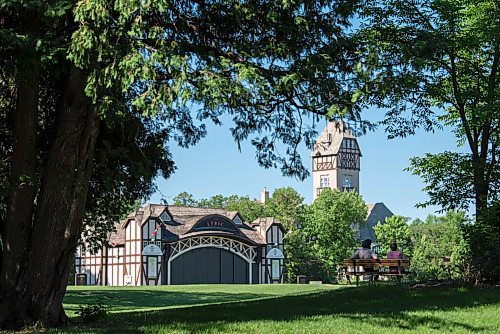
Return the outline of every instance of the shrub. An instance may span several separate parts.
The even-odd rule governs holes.
[[[462,232],[462,227],[466,221],[464,213],[450,211],[444,216],[438,217],[431,215],[427,218],[425,222],[419,221],[413,222],[410,227],[413,247],[412,262],[412,270],[415,274],[415,279],[464,279],[464,274],[467,270],[469,249],[466,241]]]
[[[104,303],[102,299],[97,299],[94,303],[82,305],[79,306],[79,311],[76,312],[79,316],[82,321],[86,323],[90,322],[94,322],[102,319],[106,316],[108,312],[110,307]]]
[[[476,283],[484,281],[489,282],[500,282],[500,267],[499,263],[500,255],[500,225],[497,218],[500,217],[500,203],[496,202],[489,210],[486,214],[484,214],[482,219],[474,224],[470,224],[464,225],[462,229],[467,243],[469,246],[469,253],[465,254],[469,263],[470,268],[465,278]]]

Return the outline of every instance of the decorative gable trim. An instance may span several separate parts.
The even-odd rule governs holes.
[[[215,214],[211,214],[213,215],[208,215],[198,220],[193,226],[187,233],[196,232],[212,231],[216,231],[229,232],[235,234],[240,235],[241,233],[239,229],[233,221],[226,217],[221,215]]]
[[[166,207],[164,211],[159,215],[160,220],[165,224],[171,224],[173,221],[173,217],[171,213],[169,211],[167,207]]]
[[[243,219],[239,213],[237,213],[233,218],[232,220],[235,225],[242,226],[243,224]]]

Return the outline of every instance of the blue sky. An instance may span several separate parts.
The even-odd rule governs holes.
[[[162,197],[171,202],[173,197],[183,191],[190,193],[197,199],[210,197],[217,194],[228,195],[247,195],[253,198],[259,198],[261,189],[265,186],[271,193],[275,188],[291,186],[305,198],[305,202],[310,204],[312,200],[312,177],[301,182],[293,178],[283,177],[278,169],[264,169],[257,164],[253,147],[248,143],[244,144],[240,153],[229,131],[230,123],[219,126],[207,124],[208,134],[199,144],[188,149],[172,146],[171,151],[178,170],[167,180],[162,178],[157,180],[159,191],[150,198],[150,203],[159,203]],[[409,166],[409,159],[414,156],[421,156],[428,152],[435,153],[447,150],[457,150],[454,136],[449,129],[437,130],[435,134],[422,131],[408,138],[388,140],[382,128],[358,138],[362,153],[360,179],[360,192],[367,203],[384,202],[393,213],[413,218],[424,218],[439,208],[433,207],[418,209],[414,205],[427,199],[426,193],[421,190],[424,186],[420,178],[402,170]],[[305,166],[311,168],[310,151],[304,146],[300,151]],[[319,123],[320,132],[326,123]]]

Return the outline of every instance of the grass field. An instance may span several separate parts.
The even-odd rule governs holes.
[[[70,317],[75,317],[80,305],[92,303],[99,299],[109,306],[112,313],[117,313],[135,311],[146,311],[212,304],[254,300],[291,295],[300,295],[333,289],[325,285],[279,285],[188,285],[166,286],[120,287],[107,287],[93,286],[83,287],[69,286],[65,298],[65,310]]]
[[[64,303],[70,312],[74,312],[79,304],[84,304],[97,298],[108,300],[114,313],[109,314],[103,321],[92,324],[76,325],[50,332],[68,333],[326,333],[500,333],[500,289],[454,288],[433,288],[411,289],[399,286],[380,285],[359,287],[303,285],[201,285],[193,286],[122,288],[70,288]]]

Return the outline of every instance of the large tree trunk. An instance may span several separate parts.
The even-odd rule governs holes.
[[[473,164],[473,182],[474,190],[475,204],[476,216],[477,220],[484,220],[483,214],[487,214],[488,205],[489,185],[489,181],[487,175],[487,165],[486,156],[487,152],[484,152],[481,157],[473,154],[472,162]]]
[[[6,231],[12,231],[4,234],[5,252],[1,279],[0,327],[8,327],[39,321],[49,325],[54,325],[66,321],[62,303],[68,279],[70,264],[78,239],[82,222],[96,139],[98,132],[98,119],[89,98],[84,93],[87,77],[85,73],[73,67],[69,72],[62,97],[57,109],[57,118],[50,147],[45,159],[36,200],[36,205],[29,220],[28,230],[22,231],[14,227],[19,218],[25,218],[26,212],[12,213],[6,224]],[[15,256],[9,249],[22,250],[21,255]],[[36,160],[36,155],[31,158]]]
[[[2,271],[0,286],[2,291],[16,291],[13,283],[17,282],[25,269],[25,260],[27,256],[28,246],[27,236],[30,235],[30,230],[32,223],[34,200],[36,193],[36,160],[37,152],[36,143],[38,102],[39,96],[40,64],[39,56],[35,52],[35,45],[40,23],[37,12],[25,9],[21,14],[21,28],[29,37],[29,41],[19,51],[19,59],[17,64],[18,72],[16,79],[18,86],[16,109],[14,117],[14,130],[13,153],[11,157],[11,166],[9,192],[5,221],[2,227],[3,250],[2,255]],[[5,310],[0,307],[0,324]],[[2,301],[6,297],[2,294]]]

